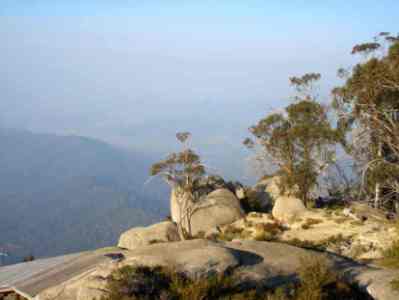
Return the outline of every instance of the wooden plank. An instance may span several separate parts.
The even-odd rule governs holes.
[[[40,293],[45,290],[63,283],[92,269],[101,263],[113,259],[106,256],[106,254],[118,252],[123,254],[123,250],[112,248],[93,251],[39,260],[0,268],[0,291],[12,290],[27,299],[32,299]]]

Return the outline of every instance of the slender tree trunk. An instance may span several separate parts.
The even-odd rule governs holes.
[[[375,191],[374,206],[375,208],[379,208],[380,200],[380,183],[376,183],[375,186]]]
[[[374,206],[375,208],[379,208],[380,207],[381,195],[381,186],[379,182],[376,182],[375,187],[375,191]],[[378,154],[377,152],[378,158],[380,158],[382,157],[382,144],[380,141],[378,144]]]

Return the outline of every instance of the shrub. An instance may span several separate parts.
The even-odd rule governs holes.
[[[334,271],[332,263],[328,260],[326,256],[319,256],[309,255],[302,258],[298,273],[300,282],[299,285],[295,291],[292,299],[297,300],[334,300],[338,299],[343,300],[361,300],[372,299],[369,295],[360,291],[355,287],[348,284],[339,277],[339,274]]]
[[[393,242],[390,247],[383,252],[383,255],[382,264],[387,267],[394,268],[399,268],[399,239]],[[393,280],[391,282],[392,289],[399,290],[399,276],[398,276]],[[399,222],[397,222],[396,225],[396,230],[399,231]]]
[[[154,268],[139,266],[137,267],[125,266],[111,273],[111,278],[107,285],[110,292],[109,296],[102,300],[117,300],[124,299],[128,300],[149,299],[160,299],[166,292],[167,294],[171,284],[171,279],[167,270],[162,267],[154,267]]]
[[[278,235],[285,229],[279,224],[277,223],[259,223],[255,225],[255,237],[254,235],[255,240],[260,241],[269,241],[276,240]]]
[[[399,291],[399,276],[390,282],[391,286],[394,290]]]
[[[243,230],[241,234],[241,238],[244,239],[249,239],[252,235],[252,231],[250,230]]]
[[[194,281],[185,276],[181,274],[173,275],[171,288],[172,294],[176,296],[179,299],[201,300],[204,299],[216,299],[226,294],[234,292],[233,278],[229,276],[225,275],[214,275],[204,279]]]
[[[190,278],[182,272],[176,272],[164,267],[125,266],[111,274],[111,278],[107,285],[110,292],[109,296],[101,300],[155,300],[161,299],[166,300],[190,300],[223,299],[229,295],[240,294],[239,290],[235,288],[232,276],[221,274],[216,274],[209,277],[196,280]]]
[[[382,261],[385,266],[395,268],[399,268],[399,240],[395,240],[390,247],[384,251],[383,252],[383,261]]]
[[[336,274],[330,270],[330,266],[324,257],[312,257],[302,259],[301,266],[298,271],[300,281],[298,285],[290,284],[278,287],[274,290],[266,290],[260,286],[252,288],[237,284],[232,274],[215,274],[207,278],[193,280],[183,273],[174,271],[164,267],[125,266],[111,274],[108,284],[109,295],[100,300],[218,300],[328,300],[339,299],[343,300],[372,299],[338,280]]]
[[[205,232],[203,231],[199,231],[196,236],[196,238],[200,239],[204,239],[205,237]]]
[[[261,218],[262,217],[262,213],[256,212],[251,212],[248,214],[250,217],[257,218]]]
[[[310,256],[301,258],[301,265],[298,271],[298,273],[300,280],[300,286],[298,290],[297,299],[300,300],[316,300],[323,299],[324,292],[323,289],[330,284],[334,283],[337,279],[337,275],[331,270],[331,265],[327,259],[323,256]]]
[[[232,225],[229,225],[218,235],[218,239],[226,241],[231,241],[236,238],[241,238],[241,235],[244,230],[243,228],[236,227]]]
[[[286,229],[280,224],[276,222],[274,223],[265,223],[263,224],[264,230],[277,234],[280,233]]]
[[[256,212],[260,212],[263,213],[268,212],[271,208],[268,204],[266,207],[264,201],[268,201],[264,199],[271,199],[271,196],[265,191],[258,191],[254,189],[250,188],[246,188],[245,191],[245,198],[244,198],[240,200],[241,206],[246,213]]]
[[[263,232],[256,232],[254,238],[257,241],[271,241],[276,240],[276,236],[271,233],[266,231],[261,231]]]

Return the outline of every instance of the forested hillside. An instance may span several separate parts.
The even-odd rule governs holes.
[[[74,136],[59,136],[4,129],[0,129],[0,248],[10,255],[5,262],[19,261],[23,256],[31,254],[35,256],[50,256],[114,244],[120,233],[133,226],[149,224],[159,219],[167,214],[167,190],[155,185],[147,187],[143,184],[148,178],[148,169],[153,160],[144,154],[130,153],[94,139]]]

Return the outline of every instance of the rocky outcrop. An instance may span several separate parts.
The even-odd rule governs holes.
[[[194,208],[193,213],[190,220],[191,224],[191,230],[193,235],[196,235],[201,232],[205,233],[212,228],[231,223],[243,217],[244,215],[239,202],[233,193],[226,189],[218,189],[210,194]]]
[[[344,209],[329,210],[319,209],[311,209],[283,224],[269,213],[257,213],[253,212],[247,215],[245,219],[238,220],[232,224],[220,227],[219,231],[211,231],[205,236],[214,237],[212,236],[235,239],[242,239],[271,240],[304,245],[329,251],[352,259],[371,260],[382,258],[384,250],[388,249],[397,238],[396,222],[378,218],[378,212],[374,212],[369,209],[368,219],[361,220],[353,214],[347,215]],[[373,216],[377,213],[377,218]]]
[[[179,241],[180,239],[177,227],[174,222],[166,221],[147,227],[139,227],[133,228],[125,232],[121,235],[119,240],[118,247],[129,249],[133,249],[155,243],[169,242],[174,241]]]
[[[238,280],[238,284],[245,286],[254,286],[272,288],[297,280],[297,272],[301,265],[302,258],[307,256],[314,257],[324,255],[320,253],[303,249],[284,244],[254,241],[220,242],[213,242],[205,240],[192,240],[172,243],[158,244],[151,245],[124,252],[125,259],[115,263],[102,264],[75,279],[64,284],[62,288],[56,287],[46,290],[47,300],[52,295],[61,300],[87,300],[92,295],[99,297],[108,294],[102,278],[107,278],[114,269],[127,265],[136,266],[166,266],[177,271],[182,271],[192,278],[202,278],[211,274],[220,273],[227,271]],[[344,275],[347,280],[357,284],[375,299],[391,300],[398,299],[399,294],[391,289],[389,282],[398,274],[392,271],[365,266],[337,256],[327,254],[326,257],[335,269]]]
[[[105,277],[99,276],[91,276],[84,280],[83,280],[77,289],[77,299],[82,300],[86,300],[101,299],[105,296],[107,296],[109,292],[107,288],[107,281]]]

